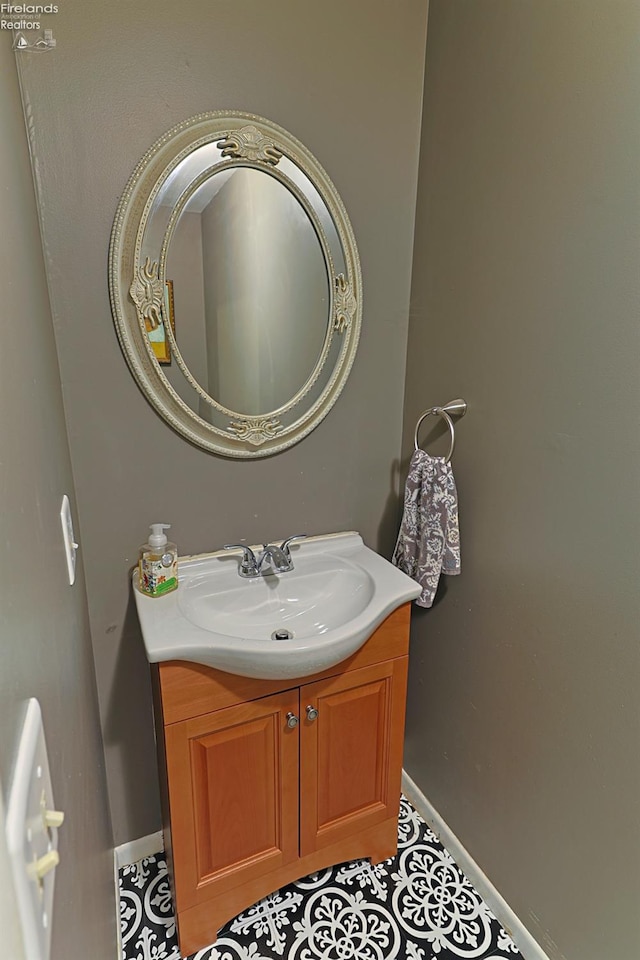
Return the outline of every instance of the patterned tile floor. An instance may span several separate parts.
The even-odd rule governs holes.
[[[520,952],[450,856],[410,803],[403,797],[399,823],[399,844],[397,856],[373,867],[366,860],[336,865],[276,891],[228,923],[221,931],[216,944],[195,953],[190,960],[408,960],[523,960]],[[180,960],[165,856],[157,855],[120,869],[120,914],[125,960]]]

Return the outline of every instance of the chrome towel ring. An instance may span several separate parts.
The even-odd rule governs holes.
[[[461,399],[457,399],[449,402],[443,406],[436,406],[428,409],[421,414],[418,419],[415,430],[414,439],[414,446],[416,451],[420,449],[418,441],[418,434],[420,426],[425,418],[431,415],[437,415],[442,417],[446,421],[450,434],[450,447],[444,462],[448,463],[451,459],[454,450],[455,442],[455,431],[452,416],[463,417],[467,410],[467,405],[465,401]]]

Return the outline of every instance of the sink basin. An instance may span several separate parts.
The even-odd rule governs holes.
[[[161,598],[148,598],[137,589],[138,571],[133,573],[134,593],[148,659],[152,662],[180,659],[202,664],[233,674],[260,679],[283,679],[303,677],[325,670],[352,655],[395,608],[421,594],[421,586],[366,546],[356,532],[306,538],[290,547],[295,569],[283,574],[273,574],[249,580],[238,577],[239,557],[226,551],[179,559],[179,589]]]

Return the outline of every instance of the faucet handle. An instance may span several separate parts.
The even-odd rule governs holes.
[[[284,553],[287,559],[290,559],[290,551],[289,546],[292,542],[305,539],[307,536],[307,534],[298,534],[290,537],[283,541],[281,545],[281,549]]]
[[[243,555],[240,564],[239,572],[241,576],[249,577],[256,576],[258,572],[258,562],[256,556],[251,548],[244,544],[225,544],[222,549],[229,550],[243,550]]]

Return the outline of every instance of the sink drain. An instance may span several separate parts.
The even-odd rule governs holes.
[[[293,639],[293,633],[287,629],[281,628],[273,631],[271,635],[271,640],[282,640]]]

